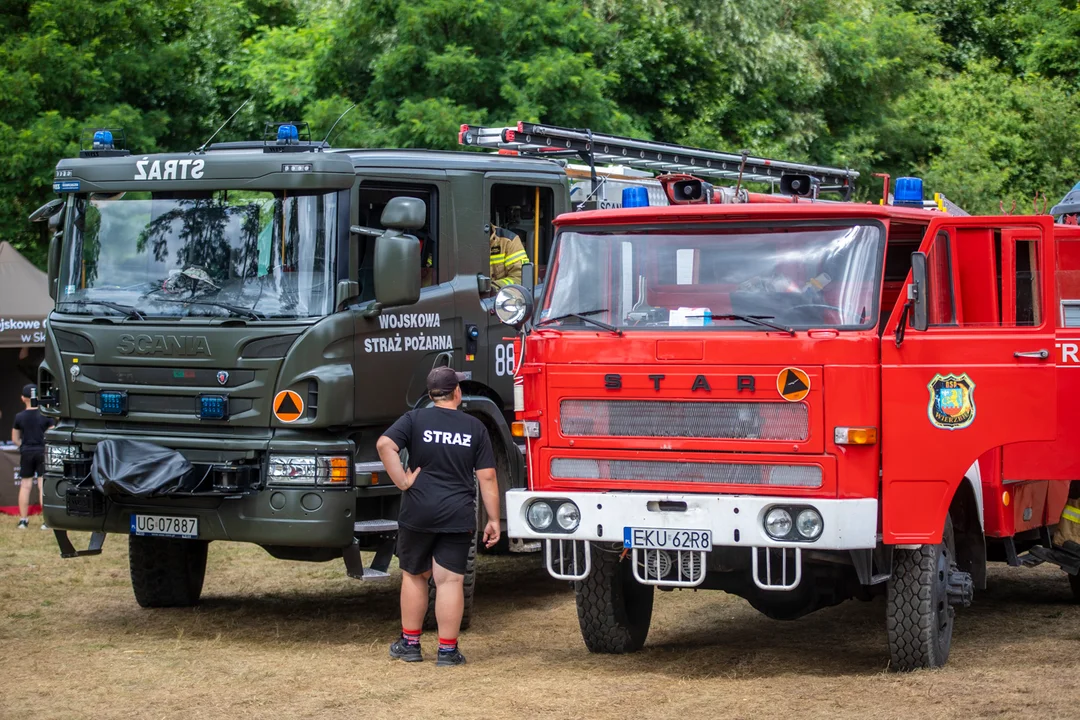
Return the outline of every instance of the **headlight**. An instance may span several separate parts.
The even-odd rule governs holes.
[[[813,509],[809,508],[801,511],[796,517],[795,526],[798,533],[808,540],[815,540],[820,536],[823,530],[823,520],[819,513]]]
[[[282,455],[269,455],[267,478],[270,484],[320,485],[343,486],[348,485],[350,480],[349,465],[349,458],[344,456]]]
[[[785,538],[791,532],[792,526],[792,519],[790,514],[786,509],[780,508],[774,508],[766,514],[764,524],[765,529],[768,534],[775,539]]]
[[[539,531],[545,530],[551,526],[554,517],[550,506],[546,502],[538,501],[531,504],[527,511],[527,519],[529,524],[534,530]]]
[[[77,445],[64,444],[62,445],[48,444],[46,447],[46,471],[63,472],[63,460],[70,458],[76,458],[82,456],[81,448]]]
[[[580,521],[580,515],[578,507],[573,503],[568,501],[561,504],[556,511],[556,519],[559,526],[563,529],[569,532],[576,530]]]
[[[519,285],[509,285],[499,290],[496,296],[494,304],[496,314],[502,323],[517,328],[530,319],[533,309],[533,300],[531,292]]]

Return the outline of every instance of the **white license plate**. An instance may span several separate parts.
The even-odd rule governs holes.
[[[682,530],[624,527],[624,547],[629,549],[636,548],[677,550],[711,551],[712,547],[711,530]]]
[[[184,538],[198,538],[198,518],[133,514],[130,518],[131,534],[142,536],[160,536]]]

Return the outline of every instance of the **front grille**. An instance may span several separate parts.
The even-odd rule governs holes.
[[[822,483],[822,472],[819,465],[780,465],[633,460],[609,460],[570,458],[554,458],[550,465],[551,476],[556,479],[569,479],[631,481],[706,483],[760,486],[804,487],[820,487]]]
[[[810,436],[807,406],[801,403],[779,402],[673,401],[603,400],[566,399],[560,403],[560,429],[564,435],[575,436],[749,439],[765,440],[804,441]]]

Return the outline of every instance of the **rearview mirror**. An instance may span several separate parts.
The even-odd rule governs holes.
[[[402,234],[393,228],[386,231],[376,239],[374,255],[374,287],[376,299],[376,313],[379,309],[413,305],[419,300],[421,285],[421,243],[416,237]],[[382,216],[385,223],[386,213]]]
[[[54,300],[56,299],[58,292],[57,286],[60,263],[60,254],[63,236],[61,232],[55,232],[51,237],[48,250],[47,267],[47,278],[49,295]]]
[[[44,222],[57,213],[63,208],[65,201],[58,198],[50,201],[40,207],[29,216],[29,222],[34,223]]]
[[[927,261],[926,254],[922,252],[914,252],[911,257],[912,265],[912,282],[908,289],[908,300],[912,307],[911,327],[916,330],[925,331],[928,326],[928,292]]]
[[[417,198],[398,196],[389,200],[380,217],[380,223],[383,227],[404,231],[421,229],[426,223],[427,215],[426,202]]]
[[[526,262],[521,265],[522,279],[522,285],[531,293],[533,293],[535,284],[535,265],[531,262]]]

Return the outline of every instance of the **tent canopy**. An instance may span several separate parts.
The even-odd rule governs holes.
[[[0,348],[10,347],[43,346],[45,338],[44,320],[55,305],[48,292],[47,274],[38,269],[7,242],[0,242]]]

